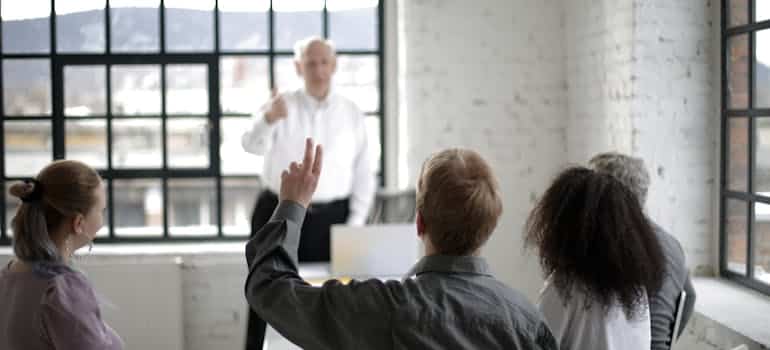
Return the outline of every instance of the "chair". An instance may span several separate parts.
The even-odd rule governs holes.
[[[379,190],[376,195],[369,216],[367,220],[367,224],[412,223],[415,219],[416,198],[414,189],[406,189],[408,190],[394,191]]]

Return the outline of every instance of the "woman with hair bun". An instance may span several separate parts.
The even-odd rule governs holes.
[[[13,184],[8,192],[22,201],[12,221],[14,259],[0,271],[0,350],[71,349],[86,350],[97,349],[104,350],[123,349],[123,344],[119,336],[102,320],[97,300],[92,285],[83,274],[69,266],[74,251],[91,243],[102,226],[105,203],[104,185],[98,173],[84,163],[68,160],[61,160],[49,164],[35,178]]]

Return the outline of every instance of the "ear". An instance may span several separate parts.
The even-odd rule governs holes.
[[[303,72],[301,62],[296,60],[293,60],[296,72],[297,75],[301,77],[303,76]]]
[[[78,236],[83,234],[85,230],[85,218],[82,214],[78,214],[72,219],[71,223],[71,227],[73,234],[78,235]]]
[[[422,240],[425,231],[425,227],[422,215],[419,211],[417,211],[416,216],[416,227],[418,235]]]

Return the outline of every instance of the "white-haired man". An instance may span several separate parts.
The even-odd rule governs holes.
[[[323,166],[327,170],[318,182],[318,189],[305,219],[299,244],[298,258],[300,262],[324,262],[330,260],[330,227],[334,224],[364,225],[376,188],[376,177],[370,165],[364,116],[354,102],[336,93],[332,86],[332,79],[336,69],[336,56],[333,43],[320,37],[311,37],[297,43],[294,48],[296,73],[304,80],[304,86],[296,90],[280,93],[274,88],[270,99],[254,117],[253,126],[242,135],[242,146],[248,152],[265,157],[262,178],[265,188],[259,196],[252,215],[251,230],[252,237],[268,220],[277,206],[281,180],[281,172],[288,163],[301,157],[306,138],[310,137],[325,145],[326,155]],[[246,349],[261,349],[264,337],[264,323],[250,310]]]

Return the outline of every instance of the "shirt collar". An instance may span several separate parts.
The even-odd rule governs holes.
[[[310,106],[315,109],[327,107],[333,100],[336,96],[336,92],[333,86],[331,86],[327,95],[325,99],[319,100],[314,97],[310,95],[305,87],[303,87],[299,90],[303,100]]]
[[[459,273],[485,275],[491,276],[490,269],[485,259],[477,256],[458,256],[436,255],[425,256],[416,264],[412,268],[406,277],[407,278],[429,272],[452,273]]]

